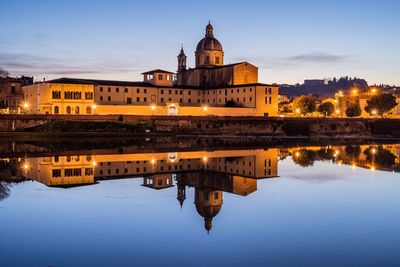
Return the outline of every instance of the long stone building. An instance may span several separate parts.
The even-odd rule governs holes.
[[[246,62],[224,65],[224,52],[221,44],[214,36],[213,26],[209,23],[206,28],[205,37],[198,43],[195,54],[195,68],[186,68],[186,56],[182,47],[178,57],[178,69],[176,73],[158,69],[142,73],[143,81],[139,82],[62,78],[23,87],[26,113],[47,114],[123,114],[146,115],[205,115],[228,116],[278,116],[278,86],[258,83],[258,67]]]

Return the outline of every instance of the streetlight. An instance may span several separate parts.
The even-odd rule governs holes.
[[[374,108],[371,112],[372,115],[376,115],[377,114],[377,110],[375,109]]]
[[[352,91],[353,95],[357,95],[358,91],[357,89],[353,89]]]

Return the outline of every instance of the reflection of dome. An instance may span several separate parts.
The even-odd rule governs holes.
[[[202,206],[201,203],[196,203],[196,209],[199,214],[200,215],[205,218],[212,218],[216,216],[220,211],[222,206],[220,205],[211,206],[211,205],[206,206]]]
[[[223,203],[222,198],[222,192],[208,189],[195,188],[195,204],[197,212],[204,218],[205,224],[204,226],[208,233],[212,229],[212,220],[220,211]]]

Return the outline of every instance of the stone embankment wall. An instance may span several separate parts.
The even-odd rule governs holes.
[[[147,133],[200,135],[239,135],[283,136],[340,137],[400,137],[400,119],[365,119],[335,118],[292,118],[238,117],[217,117],[205,116],[201,117],[181,116],[139,116],[127,115],[123,116],[113,115],[102,116],[98,115],[0,115],[0,131],[60,132],[125,132],[134,134]]]

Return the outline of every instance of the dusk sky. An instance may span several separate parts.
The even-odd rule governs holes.
[[[12,76],[21,75],[33,76],[37,79],[47,78],[74,77],[121,80],[141,80],[141,72],[158,68],[173,71],[177,69],[177,56],[182,42],[188,59],[188,66],[194,67],[194,51],[199,40],[203,37],[206,24],[211,20],[216,38],[222,43],[225,54],[225,64],[243,61],[247,61],[259,67],[260,83],[298,83],[305,79],[347,76],[365,78],[370,84],[379,83],[400,85],[400,1],[381,0],[377,1],[288,1],[211,1],[207,0],[197,1],[100,1],[14,1],[1,2],[0,67],[7,69]]]

